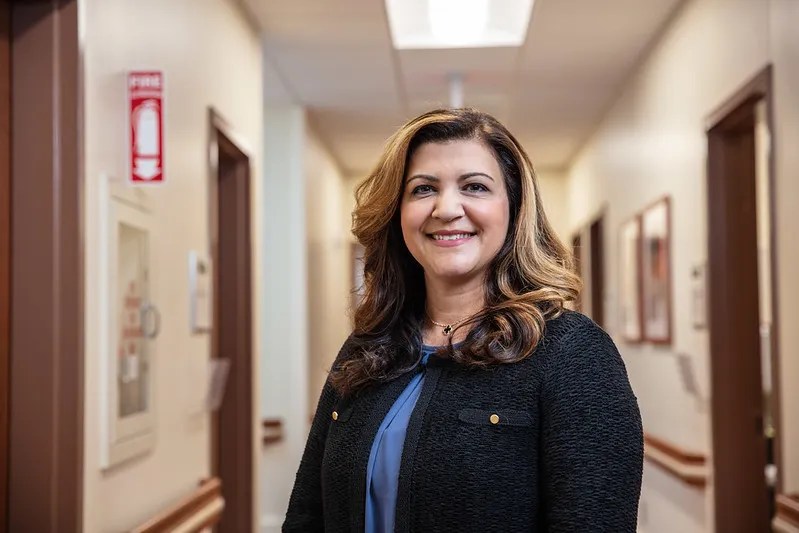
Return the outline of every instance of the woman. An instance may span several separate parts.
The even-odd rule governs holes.
[[[571,257],[546,220],[530,160],[516,139],[493,117],[471,109],[431,111],[409,122],[391,138],[376,169],[358,189],[352,229],[365,250],[365,294],[355,313],[355,330],[339,352],[319,402],[282,530],[289,532],[512,532],[548,531],[635,532],[642,467],[642,432],[639,411],[621,359],[611,339],[589,319],[564,307],[578,295],[580,281],[571,271]]]

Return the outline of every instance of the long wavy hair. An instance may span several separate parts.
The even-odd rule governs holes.
[[[391,380],[413,369],[421,359],[422,333],[425,321],[426,295],[423,270],[407,249],[400,226],[400,205],[409,162],[416,149],[425,143],[443,143],[456,140],[479,140],[492,150],[504,177],[510,208],[509,225],[505,242],[486,270],[484,309],[459,327],[471,327],[465,338],[456,348],[451,343],[444,349],[452,360],[470,367],[484,367],[521,361],[532,354],[544,334],[546,321],[562,313],[566,303],[577,298],[582,284],[572,269],[572,254],[556,235],[545,215],[532,163],[521,145],[499,121],[485,113],[469,108],[430,111],[406,123],[388,141],[376,168],[356,189],[356,205],[353,215],[353,233],[364,248],[364,295],[354,312],[354,329],[346,355],[331,368],[330,381],[342,396],[355,393],[371,385]]]

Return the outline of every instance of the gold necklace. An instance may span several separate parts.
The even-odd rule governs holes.
[[[450,324],[446,324],[440,323],[432,319],[426,311],[426,316],[431,323],[442,328],[442,333],[447,336],[450,336],[453,331],[455,327],[476,315],[481,311],[476,312],[478,313],[474,313],[456,321]]]

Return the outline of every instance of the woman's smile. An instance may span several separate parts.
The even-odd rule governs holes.
[[[454,231],[439,231],[428,234],[428,236],[433,242],[437,246],[449,248],[450,247],[456,247],[466,243],[476,236],[476,232]]]

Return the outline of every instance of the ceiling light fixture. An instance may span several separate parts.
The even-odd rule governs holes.
[[[518,47],[524,43],[530,23],[534,0],[385,0],[388,21],[394,47],[399,50],[422,49],[505,47]]]
[[[428,0],[428,16],[432,34],[442,45],[454,47],[467,46],[481,40],[487,28],[489,12],[489,0]]]

